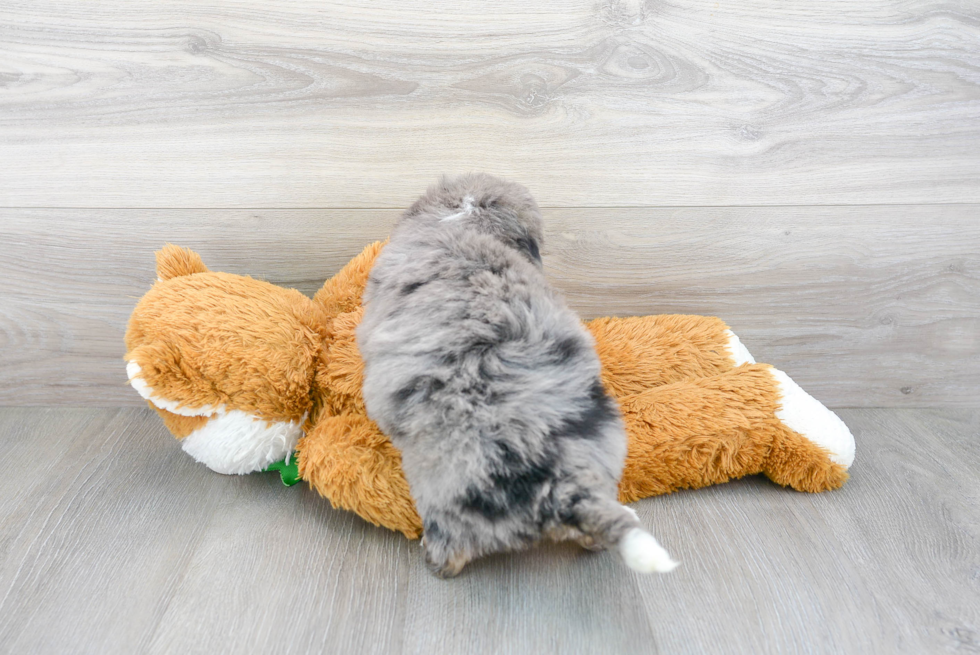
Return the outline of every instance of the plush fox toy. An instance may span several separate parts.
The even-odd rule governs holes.
[[[157,412],[188,454],[218,473],[233,474],[279,469],[285,483],[304,479],[336,507],[352,510],[367,520],[418,539],[423,529],[401,468],[399,453],[367,416],[361,394],[363,365],[356,346],[355,330],[362,316],[361,297],[370,269],[383,244],[369,245],[311,299],[298,292],[247,277],[209,271],[195,252],[169,245],[157,253],[158,280],[135,308],[126,333],[128,381]],[[720,319],[700,316],[667,315],[625,318],[599,318],[588,323],[603,366],[603,385],[619,402],[629,437],[628,455],[619,490],[623,502],[762,473],[775,482],[800,491],[818,492],[842,486],[854,457],[854,439],[843,422],[778,369],[757,362]]]

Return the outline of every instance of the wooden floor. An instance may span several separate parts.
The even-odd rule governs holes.
[[[669,576],[637,577],[611,554],[590,554],[564,544],[480,561],[452,581],[437,580],[425,570],[418,544],[337,510],[303,486],[285,488],[272,473],[230,478],[211,472],[185,456],[154,414],[144,409],[95,410],[0,409],[0,437],[5,445],[5,474],[0,480],[0,639],[4,652],[43,653],[634,653],[974,653],[980,640],[980,411],[954,410],[853,409],[840,412],[858,439],[858,457],[851,480],[838,492],[804,496],[756,478],[636,503],[640,516],[683,563]]]

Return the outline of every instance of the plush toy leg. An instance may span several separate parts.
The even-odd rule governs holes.
[[[798,397],[796,386],[783,382],[789,378],[767,365],[744,365],[718,375],[682,380],[619,398],[630,440],[629,451],[619,492],[623,503],[680,489],[702,487],[761,472],[777,482],[801,491],[815,492],[836,488],[845,483],[853,454],[853,441],[848,433],[834,432],[836,441],[824,439],[829,427],[840,429],[827,415],[835,416],[811,397]],[[779,414],[800,417],[802,408],[809,418],[784,420]]]
[[[608,391],[618,397],[645,391],[658,386],[692,378],[717,375],[754,360],[739,340],[719,318],[685,315],[660,315],[622,318],[597,318],[586,325],[595,338],[603,369],[603,381]]]
[[[315,294],[313,300],[322,310],[328,321],[343,313],[353,312],[359,309],[361,305],[361,298],[374,262],[387,241],[383,242],[379,241],[366,246],[361,253],[351,260],[335,275],[324,283],[323,287]]]
[[[745,365],[715,376],[686,380],[664,385],[620,399],[630,441],[627,461],[620,487],[620,498],[624,503],[680,489],[702,487],[761,472],[778,483],[803,491],[821,491],[839,487],[847,480],[846,464],[834,461],[847,453],[834,454],[807,435],[808,425],[802,433],[790,428],[778,414],[814,404],[834,416],[810,397],[806,402],[785,391],[778,371],[766,365]],[[300,475],[337,508],[352,510],[371,523],[399,531],[413,539],[422,535],[422,522],[416,511],[400,463],[400,455],[373,421],[358,413],[320,418],[296,447]],[[827,426],[816,421],[818,432]]]
[[[369,268],[362,259],[370,263],[382,244],[375,244],[324,287],[318,298],[328,297],[327,308],[334,313],[331,324],[332,340],[316,376],[322,394],[308,421],[306,434],[297,445],[297,458],[300,475],[322,496],[328,499],[334,507],[353,511],[371,523],[401,532],[412,540],[422,536],[422,522],[416,510],[401,465],[400,453],[365,412],[361,392],[363,365],[356,343],[356,329],[364,310],[356,305],[352,312],[335,312],[356,300]]]
[[[819,476],[803,463],[816,460],[815,451],[825,451],[833,463],[847,469],[852,465],[855,455],[855,442],[851,432],[839,417],[806,392],[784,372],[770,367],[770,373],[776,381],[779,398],[779,407],[776,411],[776,416],[785,428],[779,432],[767,462],[766,474],[776,482],[805,490],[820,485]]]
[[[352,510],[371,523],[399,531],[412,539],[420,538],[422,531],[422,523],[411,498],[409,487],[402,470],[400,454],[373,421],[362,415],[346,414],[325,417],[316,422],[297,446],[297,457],[301,476],[336,508]]]

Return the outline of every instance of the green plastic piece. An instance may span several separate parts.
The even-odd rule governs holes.
[[[263,472],[268,472],[279,471],[282,483],[286,486],[292,486],[301,481],[295,456],[293,456],[289,464],[286,463],[285,459],[274,463],[268,466]]]

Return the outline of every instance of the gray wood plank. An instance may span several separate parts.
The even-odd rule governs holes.
[[[0,638],[9,652],[265,652],[324,652],[324,645],[346,652],[390,652],[397,647],[407,579],[406,558],[416,552],[405,539],[336,511],[307,488],[284,488],[275,475],[222,476],[208,472],[184,455],[153,413],[145,410],[77,410],[7,409],[0,411],[0,436],[12,449],[12,467],[4,481],[0,518]],[[302,610],[303,629],[296,630],[295,613]]]
[[[144,652],[153,653],[198,652],[327,653],[392,653],[401,651],[410,569],[417,565],[418,548],[403,537],[363,522],[352,514],[332,511],[328,503],[307,488],[285,488],[274,475],[263,475],[261,480],[243,480],[241,491],[223,499],[221,509],[189,561],[188,567]]]
[[[784,369],[816,397],[832,406],[975,406],[980,385],[980,209],[978,205],[846,207],[545,209],[547,236],[544,252],[546,272],[583,316],[682,313],[717,315],[729,322],[757,358]],[[398,213],[393,210],[49,210],[0,210],[0,241],[8,245],[0,255],[0,405],[138,405],[142,402],[125,383],[122,336],[129,312],[154,279],[152,251],[169,241],[198,249],[212,269],[252,275],[311,294],[369,241],[385,237]]]
[[[0,573],[0,637],[9,652],[134,652],[147,634],[151,634],[186,566],[186,561],[218,505],[217,479],[199,479],[195,493],[173,493],[184,485],[193,468],[173,450],[146,447],[149,436],[161,442],[164,434],[143,410],[74,410],[10,409],[0,413],[3,444],[13,449],[4,481],[3,508],[0,521],[4,547]]]
[[[283,488],[273,475],[227,477],[211,473],[182,454],[150,410],[0,408],[0,440],[5,446],[7,468],[0,485],[0,642],[12,652],[128,652],[626,653],[909,653],[970,652],[980,644],[980,433],[980,410],[850,409],[840,413],[856,434],[859,449],[851,480],[839,491],[815,495],[797,494],[758,478],[637,502],[641,518],[683,563],[671,576],[633,576],[612,553],[590,554],[562,544],[478,561],[452,582],[426,574],[417,545],[336,510],[304,488]]]
[[[488,170],[526,182],[546,206],[585,206],[980,202],[980,7],[969,0],[868,0],[856,8],[849,0],[717,3],[710,0],[650,2],[640,0],[498,1],[491,12],[478,0],[326,3],[308,0],[272,4],[251,0],[215,6],[184,0],[112,1],[93,6],[82,0],[7,0],[0,13],[0,206],[179,207],[402,207],[439,173]]]
[[[976,411],[960,412],[958,421],[930,411],[864,409],[840,411],[858,441],[858,456],[850,480],[841,491],[828,494],[791,496],[758,479],[643,502],[641,516],[662,523],[666,541],[688,552],[677,585],[699,592],[678,594],[671,578],[639,580],[648,612],[656,618],[656,637],[667,652],[878,653],[928,653],[968,651],[980,642],[980,590],[975,573],[980,562],[980,480],[976,472],[980,427]],[[726,617],[720,620],[692,621],[691,616]]]
[[[661,650],[634,575],[611,554],[596,555],[567,544],[544,546],[527,553],[495,556],[475,563],[460,577],[449,582],[436,579],[422,567],[412,567],[406,619],[405,653],[465,653],[493,655],[497,653],[657,653]]]

